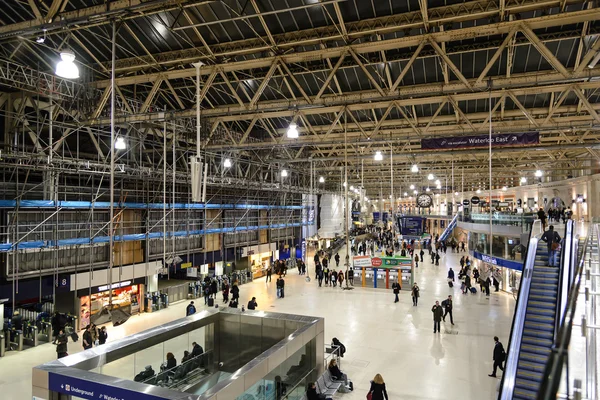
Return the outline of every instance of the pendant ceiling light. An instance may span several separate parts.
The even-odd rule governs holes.
[[[285,169],[284,168],[281,172],[281,176],[283,177],[287,177],[288,175],[288,171]]]
[[[231,159],[227,158],[224,161],[223,166],[226,168],[230,168],[232,166],[232,162]]]
[[[413,164],[411,168],[411,172],[415,173],[419,172],[418,166],[415,164]]]
[[[119,150],[123,150],[126,149],[126,144],[123,138],[122,137],[118,137],[115,142],[114,145],[115,149]]]
[[[427,180],[433,180],[435,178],[433,174],[429,173],[427,178],[429,179]]]
[[[74,63],[75,55],[71,49],[64,49],[60,54],[61,60],[57,63],[55,72],[57,76],[68,79],[76,79],[80,78],[78,66]]]
[[[322,176],[320,176],[319,181],[319,183],[323,183],[325,182],[325,178]]]
[[[541,170],[536,170],[535,175],[537,177],[542,177],[543,173]]]
[[[411,190],[415,189],[415,185],[411,184],[410,187]]]
[[[381,161],[383,160],[383,156],[381,151],[376,151],[375,155],[374,157],[375,161]]]
[[[521,183],[527,183],[527,178],[525,177],[521,177],[520,180]]]
[[[287,131],[287,137],[291,139],[295,139],[299,137],[299,133],[297,129],[297,124],[292,122],[292,124],[291,122]]]

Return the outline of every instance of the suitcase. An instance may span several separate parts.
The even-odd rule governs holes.
[[[72,332],[70,336],[73,342],[77,342],[79,338],[78,334],[76,332]]]
[[[451,289],[453,287],[453,283],[454,282],[450,281],[449,280],[448,285]]]
[[[214,300],[211,296],[208,300],[208,305],[209,307],[213,307],[214,305]]]
[[[471,293],[473,293],[473,294],[477,293],[477,289],[473,287],[470,288]]]

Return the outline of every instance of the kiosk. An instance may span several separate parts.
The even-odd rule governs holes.
[[[401,288],[409,290],[413,282],[413,263],[411,257],[401,257],[399,256],[389,257],[354,256],[353,259],[353,269],[355,280],[360,280],[362,287],[368,287],[390,289],[394,281],[397,280],[401,283]]]

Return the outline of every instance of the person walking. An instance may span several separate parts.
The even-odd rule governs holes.
[[[452,296],[450,295],[449,294],[448,298],[441,303],[444,309],[443,321],[445,322],[445,319],[448,314],[450,315],[450,320],[452,325],[454,325],[453,320],[453,313],[452,315],[453,305]]]
[[[493,352],[493,370],[492,374],[487,375],[491,377],[496,377],[496,371],[498,367],[502,371],[504,371],[502,364],[505,361],[506,355],[504,348],[498,337],[494,335],[494,340],[495,344]]]
[[[279,288],[280,298],[284,298],[284,292],[285,282],[283,278],[281,276],[278,280],[279,284]]]
[[[336,287],[337,285],[337,273],[335,269],[334,268],[331,272],[330,281],[330,286]]]
[[[432,308],[433,317],[434,325],[434,333],[438,332],[442,332],[441,331],[440,327],[443,314],[443,309],[439,302],[440,301],[436,301],[434,306]]]
[[[57,338],[62,327],[61,326],[61,321],[60,323],[61,317],[59,311],[55,311],[51,319],[51,324],[53,340],[52,344],[56,344]]]
[[[339,267],[340,257],[339,253],[336,253],[335,257],[334,258],[336,263],[336,267]]]
[[[337,276],[340,288],[343,288],[344,274],[342,270],[340,270]]]
[[[258,305],[256,301],[256,297],[252,297],[252,299],[248,302],[247,307],[248,310],[255,310]]]
[[[322,283],[324,278],[324,274],[322,269],[319,269],[317,272],[317,278],[319,286],[320,287],[322,287]]]
[[[449,287],[452,288],[455,280],[455,274],[452,268],[450,267],[448,272],[447,279]]]
[[[231,290],[232,296],[232,300],[234,300],[237,302],[239,302],[239,295],[240,291],[237,282],[234,282],[232,287]]]
[[[556,267],[556,259],[557,251],[559,250],[560,246],[561,237],[554,229],[553,225],[550,225],[548,231],[545,231],[541,238],[541,239],[547,243],[548,257],[548,267]]]
[[[417,306],[418,305],[419,291],[420,290],[416,282],[415,282],[411,290],[411,294],[413,302],[413,306]]]
[[[419,256],[417,255],[415,255],[414,259],[415,263],[415,267],[418,268],[419,264],[418,266],[419,260]]]
[[[196,311],[196,309],[194,305],[194,301],[191,301],[186,308],[186,316],[188,316],[193,315]]]
[[[68,352],[67,345],[68,341],[68,337],[65,333],[63,329],[59,329],[58,336],[57,334],[56,341],[57,345],[56,350],[58,360],[59,359],[67,356],[68,355],[67,350]]]
[[[271,282],[272,280],[272,268],[273,267],[269,266],[266,271],[266,281],[264,282]]]
[[[330,277],[329,274],[329,270],[325,264],[323,264],[323,269],[325,284],[327,286],[329,285],[329,281]]]
[[[371,382],[371,385],[369,391],[370,396],[371,400],[389,400],[389,398],[386,389],[385,382],[380,374],[376,374],[374,378]],[[369,395],[366,396],[369,398]]]
[[[84,350],[91,349],[93,345],[93,340],[92,335],[90,329],[90,325],[87,325],[83,334],[82,342],[83,348]]]
[[[546,229],[546,223],[547,217],[543,209],[541,207],[537,213],[538,217],[542,224],[543,231],[547,230]]]
[[[395,281],[392,286],[392,289],[395,296],[395,299],[394,303],[400,302],[399,301],[399,296],[398,296],[401,289],[401,287],[398,281]]]

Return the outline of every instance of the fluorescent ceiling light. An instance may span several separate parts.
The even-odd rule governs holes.
[[[232,162],[231,159],[227,158],[224,161],[223,166],[226,168],[230,168],[232,166]]]
[[[376,151],[375,155],[374,156],[375,161],[379,161],[383,160],[383,156],[381,151]]]
[[[122,137],[118,137],[114,143],[115,149],[119,150],[123,150],[126,149],[126,144],[123,138]]]
[[[57,62],[56,69],[56,75],[63,78],[70,79],[76,79],[80,77],[78,66],[74,63],[75,55],[71,49],[65,49],[60,53],[61,61]]]
[[[299,133],[297,129],[297,124],[291,122],[287,131],[287,137],[293,139],[295,139],[299,137]]]

